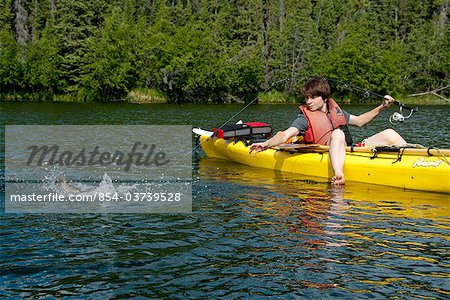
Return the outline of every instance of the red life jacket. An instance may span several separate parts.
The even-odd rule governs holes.
[[[333,130],[341,126],[346,126],[347,124],[343,111],[333,99],[329,98],[326,104],[324,104],[328,106],[328,114],[321,111],[312,111],[308,109],[306,105],[299,106],[308,122],[308,127],[304,135],[304,141],[307,143],[313,143],[317,144],[326,145],[330,137]]]

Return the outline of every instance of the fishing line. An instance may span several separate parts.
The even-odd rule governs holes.
[[[254,99],[249,102],[249,103],[236,113],[223,124],[218,128],[214,131],[214,133],[220,129],[237,116],[250,106],[254,102],[260,97],[256,96]],[[263,94],[267,93],[269,91],[274,87],[279,84],[283,82],[291,80],[291,78],[290,77],[280,80],[277,81],[271,84],[271,86],[261,93]]]
[[[392,124],[404,122],[404,120],[409,119],[413,114],[413,113],[418,111],[418,107],[412,108],[407,106],[397,100],[393,101],[399,108],[399,112],[395,112],[390,118],[389,120]],[[365,97],[373,96],[378,98],[385,99],[383,95],[370,91],[361,87],[355,86],[343,81],[335,79],[328,77],[321,77],[325,79],[325,80],[339,84],[344,88],[350,90],[355,90],[363,93]],[[212,136],[226,125],[232,120],[244,111],[251,105],[258,100],[259,96],[257,96],[253,99],[221,125],[213,131]],[[200,147],[203,142],[199,142],[199,135],[196,138],[196,146],[192,148],[190,152],[182,157],[174,163],[168,166],[170,167],[175,165],[181,161],[185,156],[190,155],[196,151]],[[263,95],[281,83],[292,80],[294,79],[290,77],[286,77],[271,84],[267,89],[262,92]],[[403,116],[403,109],[409,110],[410,112],[408,116]],[[302,80],[310,77],[302,76],[301,75]]]
[[[257,96],[247,104],[241,109],[232,116],[215,130],[214,129],[213,135],[218,131],[224,126],[226,125],[232,120],[240,114],[256,101],[259,97]],[[262,94],[264,94],[266,93],[279,84],[286,81],[290,81],[291,79],[292,78],[288,77],[287,78],[279,80],[271,84],[270,87],[263,91]],[[194,151],[199,147],[201,143],[194,148],[193,149],[192,151]]]
[[[214,130],[212,136],[224,126],[226,125],[237,116],[240,114],[256,101],[259,97],[257,96],[248,103],[241,109],[232,116],[225,122],[220,126]],[[184,155],[178,160],[172,164],[170,164],[165,170],[169,169],[168,168],[176,165],[186,157],[188,156],[186,155],[191,155],[200,147],[203,142],[199,142],[199,136],[196,137],[197,144],[196,142],[197,145]],[[280,84],[281,83],[292,80],[291,76],[277,81],[273,83],[265,90],[260,94],[264,94],[268,92],[276,86]]]

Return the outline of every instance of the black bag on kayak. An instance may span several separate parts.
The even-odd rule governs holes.
[[[272,129],[270,125],[266,123],[260,122],[248,122],[240,124],[233,124],[225,125],[218,129],[213,127],[214,132],[213,137],[224,138],[224,139],[238,137],[249,137],[258,136],[269,137],[272,133]]]

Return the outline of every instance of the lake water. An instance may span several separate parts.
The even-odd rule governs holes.
[[[206,157],[200,152],[193,157],[192,176],[193,212],[185,214],[0,214],[0,297],[13,298],[146,298],[258,298],[270,297],[324,299],[360,299],[411,298],[446,299],[450,296],[449,270],[450,228],[450,196],[348,182],[345,188],[332,188],[322,179],[253,168]],[[2,125],[22,124],[71,125],[186,125],[208,129],[221,125],[244,106],[240,105],[169,105],[33,103],[0,103]],[[420,107],[418,113],[404,123],[395,127],[408,142],[450,149],[449,128],[449,106],[443,107]],[[290,124],[298,113],[294,105],[259,105],[250,107],[233,120],[262,121],[272,124],[275,130],[282,130]],[[389,113],[385,113],[365,128],[352,129],[354,139],[359,140],[390,125],[388,121]],[[354,115],[369,110],[371,106],[354,106],[344,108]],[[2,126],[1,139],[2,146],[1,159],[4,164],[4,126]]]

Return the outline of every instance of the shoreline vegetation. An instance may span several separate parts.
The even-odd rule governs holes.
[[[378,101],[362,97],[365,91],[396,96],[407,103],[439,104],[444,103],[430,95],[419,98],[405,96],[413,94],[433,93],[447,101],[450,97],[450,76],[449,1],[409,1],[367,0],[363,1],[257,0],[229,1],[193,1],[165,0],[143,1],[72,0],[58,1],[50,0],[2,0],[0,6],[0,101],[115,102],[150,103],[247,103],[259,96],[260,103],[295,103],[299,87],[311,76],[323,76],[329,79],[334,98],[352,103]],[[359,96],[349,86],[358,87]]]
[[[98,101],[92,101],[80,100],[79,98],[68,95],[49,95],[41,93],[20,93],[14,94],[0,93],[0,103],[11,102],[46,102],[65,103],[100,102]],[[149,89],[141,88],[130,91],[126,97],[119,99],[103,101],[105,103],[113,103],[148,104],[157,104],[174,103],[165,92],[155,89]],[[294,104],[298,103],[297,97],[277,91],[272,91],[258,94],[256,104]],[[432,95],[408,96],[398,96],[395,98],[406,105],[446,105],[450,106],[450,102]],[[342,97],[336,97],[337,102],[350,105],[353,104],[372,104],[378,100],[373,98],[369,99],[353,97],[354,98]],[[234,104],[238,103],[245,104],[244,100],[230,96],[226,99],[215,100],[209,99],[196,101],[196,103],[209,104]],[[182,101],[178,103],[190,103],[193,101]]]

